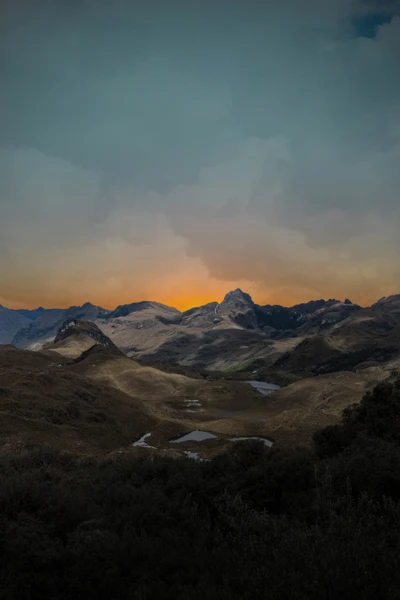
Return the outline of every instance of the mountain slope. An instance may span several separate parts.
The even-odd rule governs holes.
[[[12,309],[8,309],[0,305],[0,344],[7,344],[11,343],[17,331],[26,326],[31,322],[29,318]]]
[[[131,397],[119,390],[100,385],[69,369],[59,366],[59,356],[54,352],[33,352],[3,345],[0,349],[0,378],[2,385],[0,389],[1,408],[0,415],[0,444],[3,448],[28,443],[48,443],[58,448],[83,454],[105,455],[131,443],[144,430],[155,426],[156,420],[146,409],[137,398],[134,403]]]
[[[306,331],[308,336],[291,350],[277,359],[276,365],[288,371],[306,374],[320,374],[343,370],[359,370],[371,366],[385,364],[400,357],[400,296],[393,296],[382,299],[367,309],[344,304],[345,310],[351,309],[346,318],[339,320],[335,319],[335,308],[343,317],[342,306],[334,305],[323,313],[324,319],[331,318],[331,325],[327,331],[320,327],[316,329],[310,323],[307,330],[300,329],[299,333]]]
[[[61,314],[63,311],[63,309],[54,308],[46,309],[42,307],[39,307],[35,309],[18,309],[16,312],[27,317],[32,321],[36,320],[39,317],[43,317],[44,315],[57,314]]]
[[[88,303],[80,307],[72,307],[64,311],[35,309],[30,316],[39,315],[13,337],[13,343],[19,347],[37,349],[52,341],[61,325],[69,318],[94,322],[107,337],[123,352],[147,363],[166,363],[211,370],[225,370],[256,362],[265,367],[283,368],[286,373],[294,371],[298,377],[346,369],[356,369],[361,365],[384,362],[396,356],[400,349],[400,296],[384,298],[368,308],[362,308],[347,299],[343,302],[333,299],[312,301],[290,307],[257,305],[247,293],[237,289],[228,293],[220,303],[213,302],[183,312],[156,302],[147,301],[118,306],[114,311],[108,311]],[[89,348],[92,342],[86,337],[78,342],[70,357]],[[11,342],[9,334],[4,340]],[[18,318],[28,318],[20,314]]]
[[[104,334],[108,337],[124,352],[134,352],[138,351],[144,353],[149,349],[154,349],[165,341],[174,329],[175,320],[180,318],[180,312],[174,308],[154,302],[141,302],[120,306],[105,317],[98,318],[95,322]]]
[[[113,452],[127,450],[146,434],[146,440],[152,448],[136,447],[135,452],[155,452],[179,455],[185,450],[200,452],[203,457],[211,456],[222,451],[237,436],[263,437],[283,445],[309,444],[314,429],[337,422],[344,406],[359,400],[366,389],[378,381],[389,378],[400,366],[400,359],[382,365],[365,368],[356,373],[342,371],[315,377],[307,377],[290,385],[266,398],[247,383],[241,381],[211,380],[162,371],[139,363],[122,354],[94,323],[68,319],[56,335],[55,341],[44,350],[34,352],[5,345],[0,348],[0,399],[0,447],[11,447],[16,444],[47,442],[59,448],[81,453],[105,456]],[[290,364],[291,369],[306,369],[314,359],[314,342],[319,356],[331,358],[330,353],[337,350],[328,344],[325,336],[321,335],[299,344],[301,352],[291,357],[296,363]],[[215,334],[216,354],[222,355],[221,334],[248,336],[250,348],[256,332],[237,328],[208,331],[208,335]],[[176,439],[193,431],[204,432],[211,437],[205,441],[191,439],[180,446]],[[232,337],[227,346],[227,354],[232,357]]]
[[[76,358],[94,345],[99,344],[120,353],[115,344],[100,330],[96,324],[92,322],[74,319],[69,318],[64,322],[58,331],[54,341],[45,345],[44,348],[55,351],[64,356],[70,358]]]
[[[47,311],[25,327],[16,333],[12,341],[15,346],[22,348],[40,349],[46,343],[52,340],[63,323],[68,319],[80,319],[93,321],[108,314],[107,310],[89,303],[79,306],[74,306],[64,310],[60,309],[55,309],[51,311]]]

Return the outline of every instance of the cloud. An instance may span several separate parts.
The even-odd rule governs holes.
[[[9,148],[0,151],[0,236],[1,242],[0,263],[3,304],[18,306],[45,304],[63,306],[88,300],[110,306],[140,298],[158,299],[160,293],[164,300],[181,306],[198,298],[213,299],[208,295],[214,290],[220,295],[224,293],[224,286],[215,281],[210,290],[210,276],[201,259],[187,256],[187,240],[174,232],[160,206],[161,197],[156,193],[145,192],[141,194],[136,190],[108,189],[106,207],[104,203],[104,187],[98,174],[84,170],[64,160],[46,156],[36,150]],[[135,196],[133,206],[126,205]],[[233,284],[243,284],[235,280]]]
[[[3,108],[0,118],[3,147],[0,151],[0,264],[4,299],[33,303],[42,294],[53,304],[88,298],[110,304],[151,295],[161,300],[192,296],[211,299],[232,286],[257,283],[258,300],[289,303],[315,296],[352,296],[362,303],[399,289],[398,251],[400,165],[400,23],[398,2],[332,1],[244,2],[154,2],[150,9],[120,0],[114,3],[59,4],[60,13],[30,2],[8,7],[0,51],[7,58],[3,84]]]

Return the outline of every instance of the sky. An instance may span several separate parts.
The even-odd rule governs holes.
[[[256,302],[289,305],[317,298],[347,298],[366,306],[385,294],[400,293],[400,1],[346,0],[147,0],[0,0],[0,303],[10,307],[67,306],[88,301],[107,307],[150,298],[182,309],[220,299],[232,288],[249,289]]]

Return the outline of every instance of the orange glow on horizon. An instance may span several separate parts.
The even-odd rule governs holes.
[[[151,301],[173,307],[183,312],[187,310],[213,302],[221,302],[226,294],[236,288],[231,286],[224,286],[223,291],[218,284],[217,290],[202,294],[185,294],[179,295],[172,292],[165,294],[147,294],[141,295],[126,292],[115,296],[99,297],[95,294],[68,301],[58,302],[56,297],[52,300],[44,298],[42,302],[36,298],[25,302],[12,302],[0,301],[3,306],[13,309],[35,309],[41,306],[45,308],[55,308],[66,309],[73,305],[80,306],[87,302],[97,305],[109,310],[114,310],[117,306],[144,301]],[[335,297],[342,302],[345,298],[341,294],[335,295],[298,292],[293,294],[288,294],[271,291],[270,294],[254,291],[247,286],[238,286],[244,292],[249,293],[255,303],[262,306],[269,304],[289,307],[298,304],[322,298],[326,300]],[[361,293],[350,298],[354,302],[363,306],[369,306],[378,300],[380,296],[367,297]]]

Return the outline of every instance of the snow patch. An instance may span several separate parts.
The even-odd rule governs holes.
[[[137,441],[132,444],[134,447],[138,447],[149,448],[155,449],[155,447],[148,444],[144,441],[150,436],[151,436],[151,433],[146,433]]]
[[[184,399],[184,403],[188,406],[201,406],[201,404],[199,400],[195,399]]]
[[[195,460],[199,462],[208,462],[211,460],[209,459],[204,459],[200,457],[199,457],[198,453],[189,451],[184,451],[184,454],[189,458]]]

